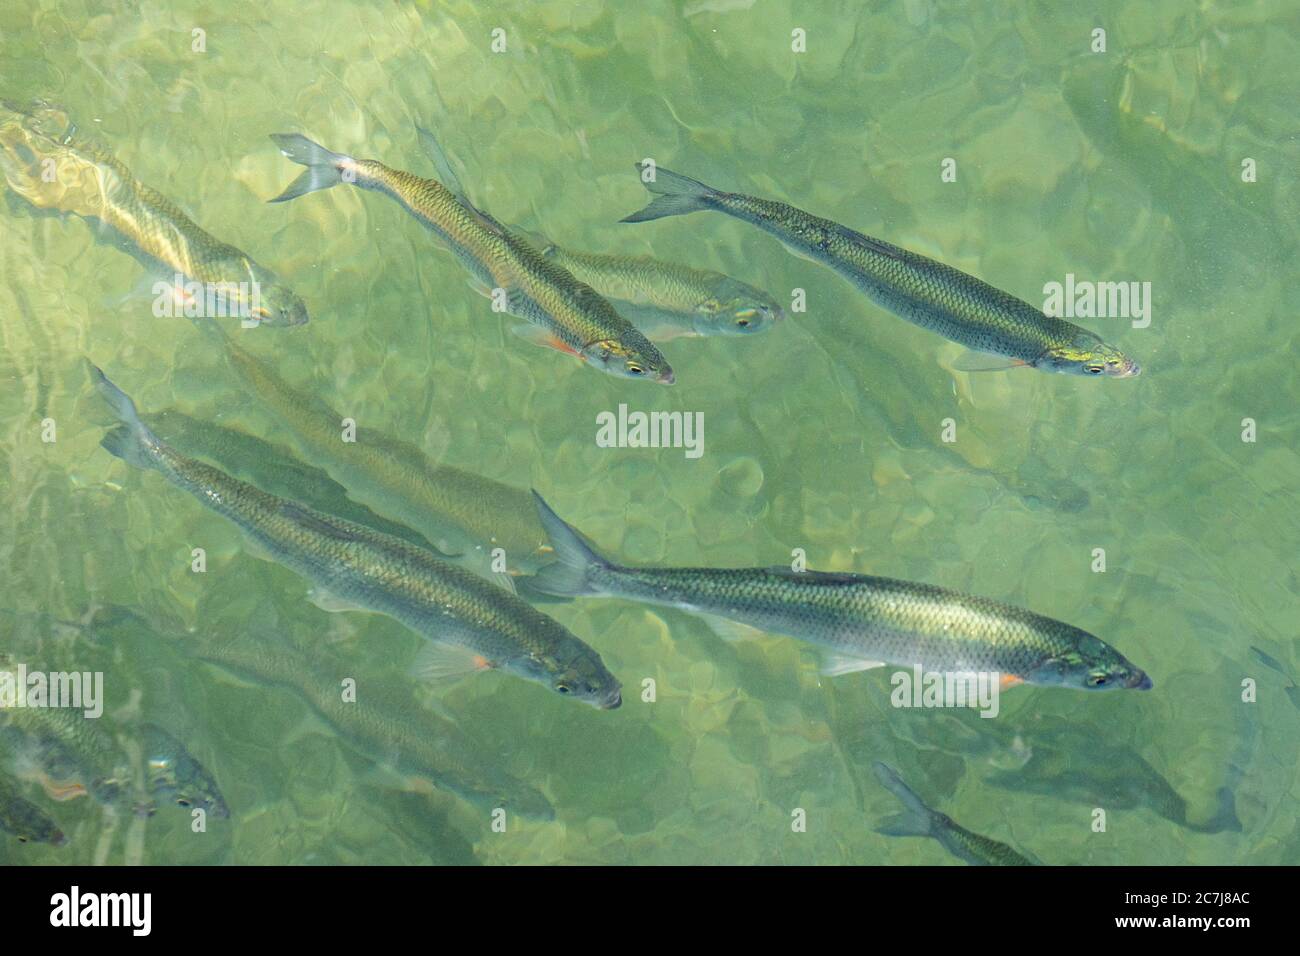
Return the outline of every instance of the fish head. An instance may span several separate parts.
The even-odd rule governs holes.
[[[585,346],[580,353],[583,360],[606,373],[625,378],[644,379],[668,385],[674,382],[674,373],[666,360],[654,345],[633,329],[618,339],[601,340]]]
[[[284,285],[276,283],[260,287],[259,294],[250,306],[251,316],[257,319],[259,324],[274,327],[287,327],[305,324],[309,321],[309,315],[305,305],[299,297]]]
[[[1028,684],[1043,686],[1057,686],[1088,690],[1134,689],[1147,690],[1154,686],[1151,678],[1117,651],[1093,635],[1080,631],[1074,647],[1069,651],[1046,658],[1028,673],[1021,675]]]
[[[718,285],[711,296],[696,307],[694,328],[703,335],[747,335],[763,331],[782,318],[783,313],[779,305],[760,292],[736,280],[728,279]]]
[[[174,746],[165,738],[150,729],[152,747],[148,748],[146,767],[148,788],[151,795],[167,801],[187,810],[198,808],[217,818],[229,818],[230,812],[214,783],[196,767],[192,758],[177,753]]]
[[[1085,330],[1081,330],[1068,345],[1050,348],[1034,363],[1038,368],[1078,375],[1126,378],[1137,376],[1141,370],[1140,365],[1117,349],[1107,344],[1094,334]]]
[[[550,656],[533,656],[527,660],[527,669],[533,672],[525,675],[549,686],[560,695],[573,698],[600,709],[615,709],[621,706],[621,684],[605,667],[598,655],[587,646],[573,647],[565,660]]]

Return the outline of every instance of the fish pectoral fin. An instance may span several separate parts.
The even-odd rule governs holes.
[[[533,344],[558,351],[569,355],[580,356],[580,352],[572,346],[560,339],[548,330],[532,324],[521,324],[512,327],[513,334]]]
[[[999,690],[1005,690],[1017,686],[1025,684],[1024,678],[1011,674],[1001,674],[999,677]]]
[[[748,640],[752,640],[766,636],[766,632],[752,626],[714,615],[702,615],[704,621],[717,636],[728,642],[736,642]]]
[[[824,652],[822,656],[821,665],[818,672],[825,676],[838,676],[850,673],[884,667],[886,662],[866,659],[849,655],[832,652]]]
[[[967,372],[1000,371],[1022,367],[1029,367],[1029,363],[1022,360],[968,349],[952,361],[952,369]]]
[[[411,675],[419,680],[430,682],[446,682],[458,680],[470,674],[481,672],[493,668],[492,662],[473,650],[462,646],[437,642],[430,642],[419,651],[410,669]]]
[[[309,601],[320,609],[329,613],[350,612],[361,612],[370,613],[370,609],[338,596],[320,587],[314,587],[308,591],[307,597]]]

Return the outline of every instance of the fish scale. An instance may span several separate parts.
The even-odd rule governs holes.
[[[904,319],[978,352],[1001,357],[1007,365],[973,367],[1009,367],[1017,364],[1046,370],[1118,377],[1136,376],[1141,367],[1088,330],[1047,314],[1028,303],[955,268],[778,201],[718,190],[660,166],[646,179],[647,166],[639,166],[645,187],[657,197],[645,208],[624,218],[623,222],[639,222],[713,209],[754,225],[780,240],[790,251],[831,268],[882,307]]]
[[[1107,644],[1086,631],[1019,607],[926,584],[850,573],[795,571],[789,568],[651,568],[622,566],[602,557],[537,495],[539,514],[558,558],[527,581],[532,590],[559,596],[599,594],[627,598],[722,617],[753,628],[794,637],[822,646],[836,658],[827,669],[831,674],[886,664],[921,667],[932,672],[999,674],[1014,681],[1095,689],[1120,687],[1151,688],[1151,679]]]
[[[606,670],[598,654],[556,622],[506,590],[405,541],[266,493],[207,464],[182,456],[146,428],[130,398],[91,365],[91,374],[99,391],[122,422],[101,440],[108,451],[136,466],[154,470],[236,524],[271,558],[312,581],[325,596],[351,607],[385,613],[441,647],[461,649],[458,665],[466,672],[493,666],[606,709],[620,705],[619,682]]]
[[[272,202],[281,202],[344,182],[390,196],[436,234],[474,278],[481,291],[505,290],[507,311],[536,327],[535,342],[569,352],[611,374],[672,384],[673,371],[654,345],[597,292],[538,251],[533,245],[469,202],[433,143],[448,183],[415,175],[372,159],[360,159],[333,152],[299,134],[275,134],[271,137],[286,157],[308,169]]]

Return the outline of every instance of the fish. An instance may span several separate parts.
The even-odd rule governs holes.
[[[236,477],[270,493],[304,502],[319,510],[406,540],[420,547],[433,548],[427,538],[404,524],[389,520],[351,499],[347,488],[333,479],[321,468],[302,462],[285,446],[261,439],[241,429],[198,418],[172,408],[143,417],[147,427],[183,455],[207,461]],[[545,538],[539,527],[538,536]]]
[[[507,590],[407,542],[262,491],[215,468],[178,454],[145,426],[132,400],[93,365],[88,366],[97,390],[120,421],[100,441],[105,450],[136,467],[156,472],[238,526],[260,551],[313,583],[321,603],[338,610],[368,610],[390,616],[427,640],[425,674],[430,677],[451,678],[495,668],[599,708],[612,710],[621,704],[620,683],[606,668],[598,653],[559,624]]]
[[[96,802],[105,806],[117,805],[128,793],[131,770],[129,757],[98,719],[87,717],[82,711],[59,707],[25,707],[21,708],[0,708],[0,736],[20,757],[21,761],[31,766],[49,796],[56,800],[69,800],[88,795]]]
[[[64,111],[48,104],[39,104],[27,110],[7,102],[0,105],[0,172],[11,191],[37,208],[76,215],[107,229],[117,245],[134,256],[173,287],[166,294],[179,306],[199,305],[187,283],[201,283],[205,289],[203,307],[207,309],[209,294],[217,315],[239,315],[268,327],[298,326],[310,320],[305,303],[273,272],[246,253],[206,232],[166,196],[141,182],[104,146],[81,136]],[[49,168],[56,171],[52,179],[42,174]]]
[[[0,771],[0,829],[13,835],[22,843],[34,842],[62,846],[67,842],[64,834],[53,820],[42,809],[25,798],[14,781],[6,774]]]
[[[919,666],[932,672],[999,674],[1003,688],[1023,684],[1097,690],[1124,688],[1151,689],[1152,678],[1099,638],[1071,625],[1014,606],[921,583],[851,573],[795,571],[790,568],[649,568],[620,566],[601,556],[535,492],[537,504],[558,559],[527,580],[527,589],[560,596],[609,595],[701,613],[756,629],[794,637],[821,646],[824,656],[823,674],[833,675],[887,665]]]
[[[769,294],[725,274],[644,256],[614,255],[573,251],[559,247],[539,233],[526,233],[544,256],[558,263],[581,281],[589,284],[610,301],[617,311],[655,342],[688,336],[746,336],[766,331],[785,316],[781,307]]]
[[[370,159],[358,159],[328,150],[300,134],[280,133],[271,137],[286,158],[308,168],[271,202],[283,202],[344,182],[392,197],[437,237],[469,272],[478,291],[491,295],[494,288],[505,291],[504,311],[526,321],[513,331],[530,341],[574,356],[589,365],[617,377],[648,380],[667,385],[674,383],[674,371],[659,350],[596,291],[541,254],[530,243],[469,202],[447,165],[441,180],[423,178]]]
[[[211,816],[222,819],[230,818],[230,811],[214,777],[191,753],[180,740],[156,724],[146,723],[142,728],[148,791],[152,797],[164,799],[188,810],[201,809]]]
[[[906,812],[888,819],[875,832],[890,836],[917,836],[934,838],[955,856],[972,865],[1017,866],[1033,866],[1038,864],[1008,845],[973,832],[961,826],[948,816],[927,806],[915,792],[905,784],[897,772],[882,762],[875,761],[872,768],[883,786],[896,796],[904,805]]]
[[[990,784],[1006,790],[1122,810],[1145,808],[1189,831],[1203,833],[1240,832],[1243,826],[1237,816],[1233,791],[1228,787],[1220,787],[1215,795],[1216,803],[1212,813],[1190,814],[1187,801],[1157,769],[1128,745],[1110,741],[1095,728],[1064,719],[1039,718],[1028,737],[1028,758],[1014,770],[994,770],[987,779]]]
[[[553,819],[554,808],[543,794],[497,768],[454,723],[403,698],[384,683],[366,682],[353,701],[345,701],[340,691],[341,672],[330,673],[325,663],[259,638],[255,640],[203,640],[193,649],[196,657],[242,677],[295,694],[346,743],[368,759],[381,762],[391,758],[398,772],[421,777],[480,806],[505,806],[532,818]]]
[[[530,572],[549,559],[549,545],[528,491],[471,472],[434,462],[420,449],[367,428],[359,428],[356,442],[344,444],[340,441],[342,417],[318,398],[290,386],[268,364],[239,346],[213,322],[205,320],[202,325],[218,343],[226,362],[253,398],[286,428],[298,453],[324,470],[351,498],[411,529],[434,546],[441,555],[485,572],[493,567],[489,548],[502,548],[507,568],[517,573]],[[343,517],[358,519],[331,508],[322,508]]]
[[[643,184],[655,197],[650,204],[620,221],[633,223],[713,209],[754,225],[781,240],[793,253],[828,266],[883,309],[966,347],[968,351],[955,365],[960,370],[975,371],[1022,367],[1081,375],[1126,378],[1140,374],[1140,365],[1090,331],[1060,318],[1050,317],[1032,305],[955,268],[778,201],[721,191],[665,168],[638,164]]]

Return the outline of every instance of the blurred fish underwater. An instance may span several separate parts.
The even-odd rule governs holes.
[[[0,864],[1280,864],[1300,861],[1300,646],[1295,633],[1300,532],[1300,336],[1289,307],[1300,219],[1292,75],[1300,44],[1288,5],[1127,5],[776,5],[743,2],[232,4],[217,17],[204,5],[95,0],[0,9]],[[982,710],[949,693],[967,675],[995,696]]]

